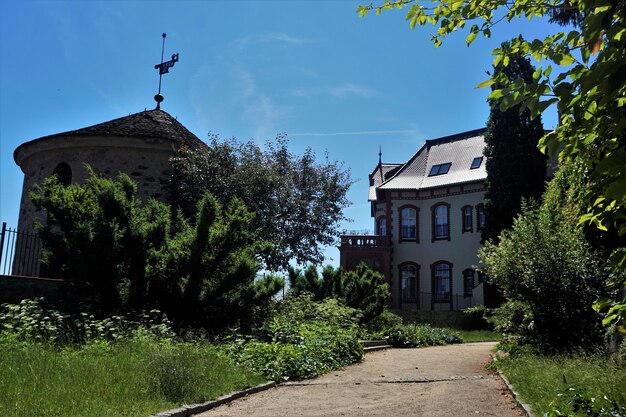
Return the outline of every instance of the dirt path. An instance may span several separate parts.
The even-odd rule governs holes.
[[[231,416],[393,416],[418,416],[433,417],[478,416],[517,417],[524,416],[497,375],[485,369],[494,343],[473,343],[467,344],[417,349],[391,349],[367,354],[362,363],[307,381],[289,383],[233,402],[201,414],[196,417]]]

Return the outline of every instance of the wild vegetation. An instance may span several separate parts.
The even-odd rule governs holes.
[[[193,225],[179,215],[172,215],[172,207],[151,199],[144,206],[136,195],[136,184],[124,173],[114,180],[91,173],[85,184],[61,185],[54,176],[35,187],[31,197],[36,207],[46,210],[47,222],[36,225],[45,244],[44,262],[70,285],[70,300],[65,305],[74,305],[80,311],[90,311],[102,317],[138,309],[157,308],[167,313],[178,327],[200,327],[215,334],[233,325],[250,326],[254,315],[260,315],[272,297],[284,284],[280,278],[268,276],[261,280],[255,280],[260,265],[256,258],[266,244],[257,240],[251,230],[253,216],[238,198],[234,198],[224,207],[211,194],[205,194],[198,203],[196,219]]]
[[[508,301],[493,315],[497,330],[520,336],[522,343],[529,343],[546,352],[569,350],[581,347],[597,347],[602,341],[601,317],[592,307],[593,302],[605,292],[606,272],[601,264],[600,258],[585,238],[583,228],[578,223],[580,208],[579,193],[586,188],[583,169],[579,165],[567,164],[562,167],[548,186],[543,198],[543,203],[536,209],[525,207],[523,213],[515,220],[512,228],[501,233],[498,245],[488,241],[478,254],[492,281],[502,289]]]
[[[581,416],[614,417],[626,416],[626,392],[623,388],[626,384],[626,363],[624,359],[607,361],[605,354],[589,352],[572,355],[537,356],[529,353],[525,353],[512,357],[499,358],[496,365],[505,372],[509,380],[522,397],[522,401],[530,404],[536,415],[545,415],[549,417],[562,416]]]
[[[171,325],[163,315],[156,311],[136,316],[113,316],[101,321],[88,314],[68,315],[46,308],[40,300],[25,300],[18,305],[3,305],[0,309],[0,383],[0,414],[27,416],[125,416],[148,415],[186,403],[207,400],[222,394],[257,384],[265,380],[262,376],[235,364],[230,358],[214,346],[202,341],[183,342],[175,338]]]

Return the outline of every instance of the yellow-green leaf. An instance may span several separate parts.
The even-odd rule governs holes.
[[[475,88],[482,88],[490,86],[494,84],[496,82],[492,79],[488,79],[478,84]]]

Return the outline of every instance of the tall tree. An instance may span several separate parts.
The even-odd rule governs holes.
[[[180,207],[188,218],[193,219],[196,205],[205,192],[210,192],[224,205],[237,196],[256,216],[252,224],[257,237],[272,244],[261,255],[266,268],[271,270],[286,269],[292,259],[302,265],[308,263],[320,263],[324,260],[321,246],[333,244],[337,239],[339,223],[344,220],[343,209],[349,204],[346,194],[352,182],[349,171],[338,162],[329,160],[328,155],[323,162],[317,162],[315,154],[310,148],[298,156],[290,152],[286,135],[279,135],[274,142],[268,142],[264,150],[252,141],[242,143],[235,139],[223,140],[213,134],[207,149],[194,150],[184,149],[172,160],[173,170],[171,185],[171,197],[173,204]]]
[[[538,143],[544,134],[541,117],[532,118],[529,109],[522,109],[520,104],[501,111],[498,100],[489,100],[490,112],[485,135],[485,151],[487,176],[485,202],[486,223],[482,231],[482,240],[497,240],[502,230],[510,228],[514,219],[520,212],[522,199],[538,199],[544,190],[546,177],[546,157],[538,148]],[[520,55],[514,55],[506,67],[500,63],[494,67],[494,77],[501,73],[507,85],[520,78],[526,82],[531,82],[534,69],[528,59]],[[505,87],[501,82],[492,86],[493,89]]]
[[[596,186],[585,194],[586,209],[579,221],[592,225],[602,231],[615,231],[622,239],[613,248],[610,261],[619,271],[610,284],[622,288],[626,286],[626,174],[624,170],[626,155],[626,0],[539,0],[531,2],[524,0],[463,0],[456,2],[441,0],[385,0],[379,5],[358,6],[357,12],[363,17],[372,9],[378,14],[385,10],[408,8],[406,18],[411,28],[428,24],[436,27],[436,33],[430,37],[437,47],[446,35],[470,27],[466,41],[469,46],[479,34],[490,37],[492,27],[503,20],[510,21],[521,18],[530,19],[551,16],[557,24],[573,23],[579,26],[575,29],[557,30],[542,39],[527,41],[520,37],[511,40],[509,45],[493,50],[494,65],[501,63],[506,67],[515,55],[521,54],[544,63],[534,73],[530,82],[519,79],[503,88],[494,89],[488,98],[500,100],[503,109],[519,104],[530,110],[533,117],[542,113],[551,105],[556,104],[560,115],[559,126],[542,138],[539,146],[550,155],[559,152],[559,160],[578,160],[588,168],[591,180]],[[626,291],[622,291],[621,299],[610,302],[597,303],[597,308],[606,308],[606,324],[615,323],[622,332],[626,333]],[[478,85],[484,87],[506,81],[504,74],[496,74],[490,79]]]

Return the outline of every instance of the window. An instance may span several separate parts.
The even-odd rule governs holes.
[[[461,212],[462,210],[462,231],[463,233],[468,232],[472,232],[473,230],[473,219],[472,206],[467,205],[463,207],[462,206]]]
[[[441,240],[446,239],[450,240],[449,215],[449,204],[445,203],[440,203],[432,207],[432,214],[433,240]]]
[[[57,165],[54,170],[53,173],[57,178],[60,184],[67,186],[71,184],[72,178],[72,171],[70,167],[67,163],[63,162]]]
[[[377,234],[381,236],[386,236],[387,234],[386,221],[386,217],[384,216],[380,216],[377,222]]]
[[[485,213],[484,206],[483,204],[480,204],[476,206],[477,227],[478,231],[482,230],[485,226],[486,217]]]
[[[408,263],[400,265],[400,273],[401,293],[402,301],[415,301],[417,298],[417,280],[419,268],[416,264],[411,263]]]
[[[475,271],[471,269],[467,269],[463,271],[464,292],[464,296],[472,296],[473,294],[474,282]]]
[[[447,163],[435,165],[432,166],[428,176],[433,176],[446,174],[449,171],[451,164],[450,162]]]
[[[405,240],[417,240],[417,209],[413,207],[400,207],[400,241]]]
[[[445,261],[440,261],[432,265],[433,281],[433,303],[451,302],[451,295],[452,287],[451,289],[452,264]]]
[[[473,159],[470,169],[476,169],[480,167],[482,163],[483,159],[482,155],[481,157],[477,157]]]
[[[482,272],[479,272],[478,277],[478,281],[480,285],[480,283],[489,282],[489,276]]]

